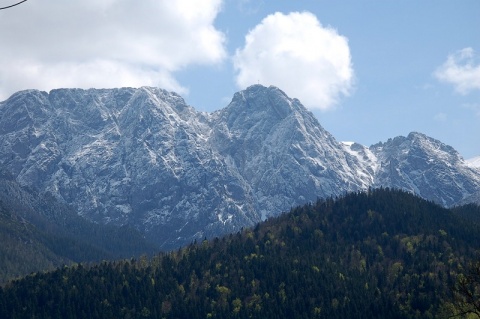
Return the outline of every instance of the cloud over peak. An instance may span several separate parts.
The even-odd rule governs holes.
[[[446,61],[435,71],[434,75],[440,81],[452,84],[458,93],[465,95],[474,90],[480,90],[480,63],[478,60],[479,57],[475,55],[475,51],[470,47],[458,51],[448,56]]]
[[[277,12],[266,17],[253,29],[246,35],[244,47],[237,50],[234,56],[234,67],[237,72],[236,79],[237,85],[242,88],[257,82],[267,85],[276,85],[293,97],[299,98],[307,107],[325,110],[332,108],[337,102],[340,97],[348,95],[352,87],[354,75],[347,38],[338,34],[333,28],[322,26],[314,14],[307,12],[293,12],[287,15]]]

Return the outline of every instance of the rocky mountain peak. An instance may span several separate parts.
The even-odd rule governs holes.
[[[407,190],[446,206],[451,206],[463,200],[478,190],[480,186],[480,174],[469,167],[455,149],[435,139],[420,133],[412,132],[406,137],[401,136],[391,139],[384,143],[379,143],[371,146],[370,150],[375,154],[381,164],[375,180],[375,185],[379,186],[384,185]]]
[[[235,94],[229,106],[210,114],[198,112],[175,93],[152,87],[109,89],[57,89],[49,93],[32,90],[20,92],[0,104],[0,165],[22,185],[35,188],[71,205],[83,216],[95,222],[134,226],[164,247],[171,248],[205,236],[212,236],[239,229],[298,205],[324,197],[379,186],[396,187],[414,192],[428,199],[450,206],[461,201],[473,200],[480,187],[480,171],[467,166],[455,150],[441,142],[419,133],[414,133],[368,147],[355,143],[339,143],[297,99],[291,99],[278,88],[255,85]]]
[[[421,133],[415,132],[411,132],[407,137],[408,140],[411,141],[411,146],[416,148],[420,148],[427,152],[432,156],[444,156],[446,160],[452,161],[460,160],[460,156],[458,152],[454,148],[450,146],[445,144],[438,140]]]
[[[274,126],[276,123],[280,122],[293,113],[292,100],[286,96],[284,92],[274,86],[266,87],[259,85],[253,85],[242,91],[236,93],[228,106],[216,113],[216,117],[222,118],[229,129],[234,132],[238,126],[243,129],[247,127],[264,130],[268,127]]]

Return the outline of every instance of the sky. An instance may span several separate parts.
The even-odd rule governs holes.
[[[89,0],[76,1],[52,0],[28,0],[14,7],[0,10],[0,100],[4,100],[17,91],[28,89],[48,90],[68,87],[95,88],[155,86],[179,93],[197,110],[210,112],[226,107],[235,93],[253,84],[276,85],[292,98],[297,98],[316,115],[321,125],[341,141],[354,141],[367,146],[415,131],[423,133],[452,146],[466,159],[480,155],[480,0],[396,0],[346,0],[342,1],[324,0]],[[0,8],[15,4],[18,0],[0,0]]]

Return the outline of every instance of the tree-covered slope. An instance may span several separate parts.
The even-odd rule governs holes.
[[[223,238],[194,244],[175,252],[148,259],[131,260],[65,267],[49,273],[38,273],[10,283],[0,290],[0,317],[5,318],[238,318],[436,318],[447,314],[451,288],[466,263],[478,257],[480,242],[480,227],[451,211],[404,192],[380,189],[362,193],[350,194],[338,199],[321,200],[316,203],[294,209],[290,212],[262,223],[255,227]]]
[[[16,182],[4,176],[0,179],[0,283],[16,277],[23,276],[36,271],[51,270],[61,265],[76,262],[100,261],[106,259],[114,259],[127,258],[145,253],[152,253],[154,249],[153,245],[147,243],[139,233],[129,228],[95,224],[86,220],[79,216],[69,207],[46,195],[40,195],[34,191],[23,188]]]
[[[5,209],[0,201],[0,282],[5,282],[7,279],[25,275],[31,272],[41,270],[52,269],[55,267],[69,261],[55,254],[43,244],[43,235],[32,225],[25,220]]]

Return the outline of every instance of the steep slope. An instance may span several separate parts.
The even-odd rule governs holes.
[[[368,172],[361,170],[357,159],[344,151],[341,145],[320,125],[316,119],[298,100],[288,98],[280,89],[273,87],[268,88],[256,84],[244,91],[236,93],[228,107],[211,115],[214,130],[210,142],[247,183],[253,192],[255,209],[261,213],[263,219],[291,207],[329,195],[339,195],[347,191],[359,190],[369,186],[373,178]]]
[[[197,112],[178,95],[154,88],[100,90],[60,89],[48,93],[31,90],[17,93],[0,105],[2,116],[0,120],[2,149],[0,162],[21,184],[47,192],[77,208],[81,215],[93,221],[121,225],[129,224],[145,232],[164,247],[171,247],[178,243],[239,229],[293,206],[325,196],[363,188],[370,184],[371,176],[357,174],[358,160],[344,151],[341,146],[297,100],[291,100],[279,89],[272,87],[253,86],[236,95],[228,107],[211,115]]]
[[[25,275],[35,271],[42,271],[74,262],[80,262],[99,261],[105,259],[117,259],[154,253],[155,249],[154,245],[147,243],[141,235],[136,231],[127,227],[116,227],[91,223],[78,216],[71,208],[58,202],[50,196],[41,196],[34,191],[23,188],[14,181],[2,176],[0,182],[0,284],[11,278]]]
[[[278,88],[255,85],[235,94],[228,107],[211,114],[197,112],[177,94],[156,88],[89,89],[57,89],[49,93],[32,90],[19,92],[0,104],[0,164],[21,185],[35,189],[75,208],[81,216],[97,223],[132,226],[164,248],[173,248],[197,239],[235,231],[298,205],[323,197],[380,186],[396,187],[410,191],[447,206],[476,201],[480,183],[480,171],[469,167],[452,148],[418,133],[394,139],[368,148],[356,143],[339,143],[298,100],[289,98]]]
[[[405,192],[383,189],[349,194],[335,200],[331,198],[298,208],[256,226],[226,237],[191,245],[181,250],[147,259],[106,262],[96,265],[77,265],[73,267],[63,267],[51,273],[38,273],[13,282],[0,289],[0,317],[5,318],[186,318],[417,318],[453,318],[451,288],[466,265],[479,255],[480,226],[466,221],[451,211]]]
[[[243,202],[249,197],[243,181],[238,181],[228,165],[207,144],[210,129],[206,116],[197,112],[185,104],[184,100],[176,94],[153,88],[125,89],[93,90],[68,89],[54,90],[48,93],[31,90],[17,93],[8,100],[0,104],[0,141],[2,148],[0,163],[23,185],[51,193],[56,197],[76,207],[81,215],[93,221],[118,225],[128,224],[148,233],[154,239],[167,246],[178,240],[188,242],[197,237],[209,236],[220,231],[230,231],[259,220],[253,208]],[[236,199],[226,196],[226,185],[237,188]]]
[[[50,250],[44,243],[44,236],[38,229],[20,216],[10,211],[4,207],[3,202],[0,201],[0,284],[7,282],[9,280],[23,276],[35,271],[44,270],[52,270],[56,267],[70,262],[69,258],[63,258]]]
[[[379,167],[373,186],[387,186],[410,191],[422,197],[436,202],[448,207],[460,203],[480,190],[480,172],[469,167],[460,155],[453,148],[423,134],[414,132],[405,137],[397,137],[386,142],[373,145],[369,148],[377,158]]]

